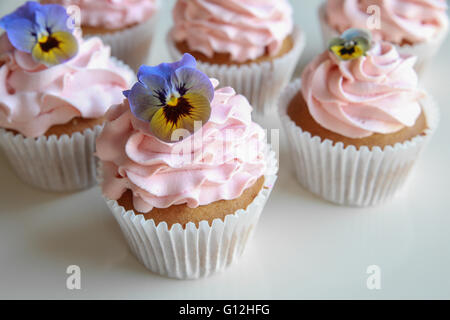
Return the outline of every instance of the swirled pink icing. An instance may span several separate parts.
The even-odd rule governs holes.
[[[439,33],[448,28],[448,18],[446,14],[447,5],[445,0],[335,0],[328,0],[326,7],[326,14],[329,25],[333,28],[341,33],[349,28],[369,28],[368,23],[378,14],[371,6],[377,6],[379,9],[379,16],[380,28],[371,30],[376,40],[383,40],[399,44],[405,41],[412,43],[418,43],[426,41],[434,37]]]
[[[102,133],[97,140],[97,155],[102,161],[104,178],[102,186],[104,195],[108,198],[118,200],[127,189],[132,190],[134,207],[139,212],[149,212],[153,207],[162,208],[184,203],[191,208],[221,200],[236,199],[260,177],[264,174],[266,167],[265,153],[266,147],[264,130],[251,120],[251,107],[245,97],[236,94],[232,88],[226,87],[215,91],[215,95],[211,105],[212,111],[210,119],[199,131],[177,143],[166,143],[158,139],[150,133],[148,123],[141,121],[132,115],[127,101],[111,108],[107,114],[107,123]]]
[[[131,72],[127,69],[119,66],[110,59],[110,49],[98,38],[92,38],[85,41],[79,38],[79,51],[76,57],[66,63],[54,66],[49,68],[33,60],[30,54],[14,49],[5,34],[0,37],[0,127],[12,129],[21,133],[25,136],[34,138],[43,135],[51,126],[66,123],[75,117],[96,118],[103,116],[108,108],[113,104],[119,103],[123,100],[122,91],[128,87],[133,79]]]
[[[404,56],[400,55],[393,44],[386,42],[377,42],[365,57],[347,61],[340,61],[332,52],[325,52],[313,60],[306,68],[302,75],[302,94],[308,106],[311,116],[323,127],[334,132],[350,138],[362,138],[377,133],[387,134],[395,132],[407,126],[413,126],[421,112],[420,99],[424,97],[424,92],[418,89],[418,78],[413,68],[416,58],[412,56]]]
[[[71,5],[78,6],[81,12],[81,26],[100,27],[108,29],[118,29],[130,26],[144,21],[152,17],[158,8],[158,0],[41,0],[42,3],[55,3],[63,5],[67,7]]]
[[[178,0],[173,10],[174,26],[172,30],[172,37],[177,42],[186,41],[190,49],[198,51],[211,58],[214,53],[229,53],[233,61],[242,62],[268,54],[272,56],[278,54],[284,39],[293,31],[292,9],[287,0],[229,0],[225,1],[217,0]]]

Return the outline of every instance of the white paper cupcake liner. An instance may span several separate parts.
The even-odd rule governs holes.
[[[419,75],[423,75],[425,72],[428,66],[432,61],[433,58],[437,53],[448,33],[448,29],[441,31],[436,37],[425,42],[413,45],[402,45],[404,46],[394,45],[400,53],[405,54],[417,56],[417,61],[414,68]],[[326,18],[326,14],[325,3],[319,8],[319,18],[321,27],[323,43],[324,49],[326,49],[330,40],[336,37],[340,37],[340,33],[333,29],[327,22]]]
[[[92,129],[88,129],[81,133],[76,133],[70,136],[64,135],[58,138],[54,135],[49,137],[27,138],[20,134],[15,134],[0,128],[0,144],[10,163],[17,175],[25,182],[39,188],[51,191],[64,192],[80,190],[88,188],[96,184],[96,161],[94,157],[95,145],[96,138],[102,129],[102,126],[97,126]]]
[[[294,96],[299,92],[302,83],[298,78],[288,86],[281,96],[279,110],[282,124],[289,140],[290,149],[298,180],[303,187],[327,200],[338,204],[352,206],[372,206],[383,203],[398,194],[404,185],[422,150],[433,134],[439,122],[439,111],[431,97],[422,102],[428,126],[424,136],[420,135],[408,141],[383,148],[375,147],[371,149],[364,147],[357,149],[353,146],[344,147],[342,141],[333,145],[333,142],[327,139],[323,141],[317,136],[312,137],[310,133],[304,131],[291,120],[287,113],[287,109]]]
[[[111,55],[123,61],[135,71],[137,71],[140,66],[148,63],[149,54],[158,18],[158,12],[157,12],[146,21],[135,26],[119,31],[103,34],[87,34],[85,38],[98,37],[102,39],[103,43],[111,47]]]
[[[137,215],[132,211],[127,211],[114,200],[105,199],[108,206],[114,215],[132,251],[142,264],[154,273],[173,278],[182,279],[195,279],[208,276],[212,274],[223,270],[237,260],[242,254],[254,230],[264,206],[272,190],[276,180],[278,167],[275,154],[272,150],[268,155],[268,166],[265,176],[264,186],[251,204],[245,210],[241,209],[226,216],[224,220],[215,219],[211,226],[205,221],[201,221],[198,228],[194,223],[188,223],[184,229],[180,224],[175,224],[169,230],[165,221],[155,225],[154,220],[145,220],[143,215]]]
[[[75,133],[69,137],[68,135],[64,135],[58,138],[54,135],[49,137],[27,138],[21,134],[15,134],[9,131],[0,128],[0,144],[14,170],[23,181],[31,185],[45,190],[59,192],[69,192],[86,189],[96,184],[96,165],[97,161],[94,155],[96,138],[102,130],[103,126],[98,125],[93,128],[80,132]],[[114,64],[129,74],[124,77],[132,82],[135,77],[134,72],[125,64],[114,57],[110,57]]]
[[[295,27],[292,36],[294,45],[292,49],[284,55],[271,61],[241,65],[224,65],[205,63],[198,61],[197,64],[198,68],[210,77],[218,79],[221,86],[230,86],[234,88],[236,92],[245,96],[249,101],[254,109],[253,115],[257,117],[262,116],[275,110],[278,97],[283,88],[288,84],[294,72],[302,52],[304,48],[306,39],[304,33],[297,27]],[[183,53],[179,52],[169,32],[167,36],[168,49],[173,60],[179,60]]]

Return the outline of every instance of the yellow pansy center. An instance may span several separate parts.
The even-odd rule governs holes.
[[[349,60],[361,57],[364,53],[364,52],[363,48],[353,41],[349,41],[342,45],[336,45],[331,47],[331,50],[342,59],[345,60]]]
[[[172,94],[169,99],[167,103],[168,106],[174,107],[178,105],[178,96],[177,96],[174,94]]]
[[[58,48],[60,44],[60,41],[55,37],[50,36],[52,35],[45,35],[41,37],[40,37],[38,41],[40,47],[43,52],[48,52],[55,48]]]
[[[34,60],[45,64],[48,66],[53,66],[64,62],[70,59],[75,56],[78,50],[78,43],[76,38],[69,32],[62,31],[58,31],[50,34],[46,33],[39,36],[38,40],[32,49],[32,55]]]

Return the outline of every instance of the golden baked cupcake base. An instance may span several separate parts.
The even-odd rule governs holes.
[[[187,223],[193,222],[198,228],[200,221],[207,221],[211,226],[214,219],[220,219],[224,221],[226,215],[232,214],[240,209],[246,209],[253,201],[263,187],[264,183],[264,176],[258,179],[254,184],[254,185],[246,189],[240,197],[232,200],[222,200],[214,202],[213,203],[195,208],[189,208],[186,204],[178,205],[174,205],[167,208],[153,208],[149,213],[138,213],[133,206],[131,190],[127,190],[118,201],[118,204],[127,210],[133,210],[136,215],[142,215],[147,220],[154,220],[155,224],[157,225],[163,221],[167,223],[169,230],[174,224],[178,223],[181,224],[184,229]]]
[[[94,130],[95,126],[102,126],[105,121],[104,117],[92,119],[88,119],[77,117],[66,123],[52,126],[42,135],[48,138],[53,135],[59,138],[64,135],[71,137],[75,132],[82,133],[88,129]],[[12,129],[4,129],[16,135],[21,133],[17,131]]]
[[[43,134],[47,137],[54,135],[58,137],[58,138],[64,135],[72,136],[74,133],[79,132],[81,133],[88,129],[93,129],[97,126],[102,126],[105,121],[104,117],[92,119],[88,119],[79,117],[77,117],[65,124],[55,125],[51,127]]]
[[[228,53],[215,53],[211,58],[202,53],[194,50],[190,49],[186,41],[175,43],[175,45],[179,52],[184,53],[189,53],[195,57],[198,61],[206,63],[224,65],[243,65],[253,63],[259,63],[273,60],[281,57],[291,51],[294,45],[292,35],[285,38],[279,51],[275,56],[269,56],[267,52],[262,56],[252,60],[248,60],[243,62],[237,62],[231,59],[231,55]]]
[[[345,147],[352,145],[358,149],[363,146],[366,146],[370,149],[376,146],[383,148],[388,145],[393,146],[397,143],[402,143],[420,135],[424,135],[427,128],[428,128],[426,118],[424,112],[421,113],[414,126],[410,127],[406,127],[396,132],[388,134],[382,134],[376,133],[371,135],[371,136],[359,139],[354,139],[346,137],[331,131],[323,127],[314,120],[310,113],[310,112],[301,92],[300,90],[291,101],[287,109],[287,113],[293,122],[304,131],[309,133],[313,136],[318,136],[323,140],[328,139],[332,141],[333,143],[342,142]]]
[[[81,28],[84,36],[95,35],[102,35],[107,34],[124,31],[125,30],[130,29],[136,26],[137,26],[137,24],[133,24],[122,28],[112,29],[105,28],[101,27],[85,26],[82,25]]]

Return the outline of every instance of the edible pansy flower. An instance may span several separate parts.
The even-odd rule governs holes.
[[[78,50],[78,43],[73,34],[73,26],[71,26],[68,14],[63,6],[55,4],[42,5],[36,2],[29,1],[12,13],[0,19],[0,27],[5,29],[9,40],[16,49],[24,52],[31,53],[34,60],[47,66],[51,66],[63,63],[75,56]]]
[[[172,135],[176,129],[186,129],[191,134],[201,126],[196,126],[194,122],[201,122],[202,126],[208,121],[211,113],[211,108],[210,104],[214,95],[214,88],[209,78],[203,73],[196,69],[196,59],[188,54],[184,54],[181,60],[173,63],[164,63],[153,67],[144,65],[140,67],[137,75],[138,81],[130,90],[124,91],[124,95],[128,98],[132,113],[138,118],[149,123],[150,131],[159,139],[166,142],[177,142],[172,140]]]
[[[367,51],[370,50],[371,44],[371,34],[365,30],[357,29],[348,29],[338,38],[332,39],[329,44],[329,50],[335,54],[340,60],[349,60],[356,59],[366,54]]]

